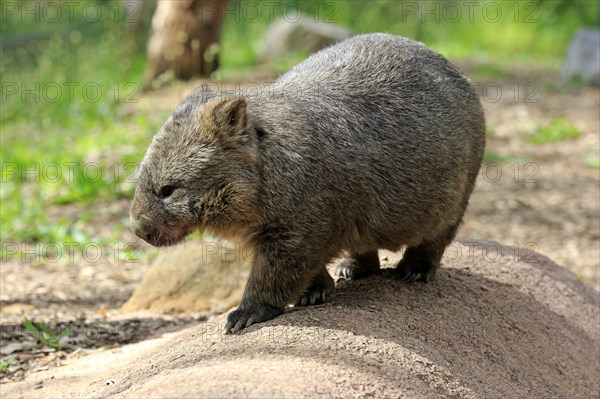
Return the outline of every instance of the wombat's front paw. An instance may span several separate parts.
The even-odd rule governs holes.
[[[295,306],[303,306],[319,304],[323,303],[325,300],[327,295],[329,295],[335,290],[335,284],[332,278],[326,270],[325,270],[315,277],[308,289],[302,295],[295,304]]]
[[[395,271],[396,276],[400,279],[408,283],[419,282],[423,282],[427,283],[428,281],[432,280],[438,267],[431,262],[427,261],[403,260],[398,263],[398,265]]]
[[[253,304],[251,305],[242,305],[228,315],[224,328],[224,333],[235,333],[246,327],[248,327],[253,324],[263,322],[275,318],[283,313],[283,309],[280,309],[267,304]]]

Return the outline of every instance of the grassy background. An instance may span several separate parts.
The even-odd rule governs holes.
[[[126,173],[114,173],[115,164],[138,163],[152,137],[160,125],[160,118],[127,114],[123,110],[130,94],[135,100],[145,63],[144,36],[135,47],[122,40],[127,34],[127,24],[114,18],[115,0],[77,2],[71,19],[65,17],[56,22],[3,11],[0,32],[2,39],[0,62],[2,97],[0,116],[2,183],[0,187],[1,242],[87,242],[98,238],[85,235],[72,217],[50,218],[47,209],[71,204],[81,205],[76,218],[85,221],[97,213],[93,204],[132,196],[132,185],[123,184]],[[463,2],[337,1],[283,1],[275,7],[275,15],[281,15],[283,7],[295,7],[318,20],[339,23],[357,33],[379,31],[401,34],[418,39],[450,58],[471,59],[487,63],[490,75],[503,72],[493,65],[504,63],[531,63],[559,69],[569,41],[578,29],[585,26],[598,27],[600,10],[597,1],[534,1],[516,2],[480,1],[474,6],[471,19]],[[268,5],[256,1],[263,13],[258,15],[242,1],[230,0],[231,11],[223,28],[221,66],[218,77],[226,78],[237,71],[256,66],[262,36],[269,24]],[[89,2],[103,10],[103,16],[92,23],[82,18],[83,10]],[[103,91],[97,100],[91,101],[82,91],[83,85],[94,83]],[[283,71],[307,55],[297,54],[276,67]],[[98,178],[90,179],[90,165],[104,173]],[[66,87],[68,82],[78,83],[71,98]],[[42,94],[39,99],[33,94],[23,95],[24,88]],[[50,166],[54,163],[61,165],[61,177]],[[126,228],[127,221],[125,217],[115,231]],[[65,165],[73,165],[67,175]],[[35,172],[24,175],[26,170]]]
[[[432,48],[450,58],[467,58],[493,62],[521,61],[559,68],[570,40],[576,31],[583,26],[598,26],[600,19],[598,2],[585,0],[531,1],[477,1],[470,10],[463,1],[417,1],[373,0],[324,1],[299,0],[282,2],[280,15],[285,12],[286,3],[293,3],[302,11],[302,15],[312,15],[317,20],[328,22],[337,22],[349,28],[356,33],[379,31],[403,35],[422,41]],[[222,58],[224,69],[245,67],[256,62],[256,54],[260,44],[260,39],[269,22],[268,14],[264,11],[262,18],[255,20],[252,8],[239,5],[237,9],[246,14],[252,22],[226,24],[223,37],[224,54]],[[293,19],[295,14],[290,11],[287,15]]]

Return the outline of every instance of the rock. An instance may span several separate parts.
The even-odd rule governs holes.
[[[290,310],[276,319],[250,327],[241,334],[223,336],[220,331],[226,316],[163,337],[64,361],[64,366],[31,374],[22,381],[2,384],[2,397],[123,397],[285,397],[328,398],[401,397],[409,399],[432,398],[596,398],[600,388],[600,331],[598,327],[600,304],[598,293],[578,280],[575,275],[539,254],[490,242],[465,241],[453,244],[435,280],[427,284],[407,284],[387,277],[385,273],[358,281],[339,281],[335,293],[325,305]],[[381,256],[390,258],[383,266],[389,267],[399,259],[399,254],[382,251]],[[43,387],[36,387],[36,381],[44,381]]]
[[[563,69],[563,78],[567,79],[578,78],[583,80],[586,84],[600,86],[600,30],[583,29],[578,31],[575,37],[569,45],[565,62]]]
[[[273,22],[264,35],[261,56],[262,62],[272,62],[284,59],[294,52],[302,51],[308,53],[312,53],[351,36],[352,34],[348,29],[331,23],[319,22],[315,22],[312,16],[306,15],[301,18],[297,21],[291,21],[282,17]]]
[[[186,313],[212,311],[224,311],[239,303],[249,272],[249,254],[241,250],[239,244],[230,242],[209,240],[189,241],[173,250],[165,250],[146,274],[132,296],[122,307],[125,312],[149,310],[171,313]]]

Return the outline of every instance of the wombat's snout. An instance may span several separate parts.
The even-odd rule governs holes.
[[[131,228],[135,235],[147,242],[153,245],[155,240],[153,239],[155,234],[154,229],[148,218],[142,215],[135,216],[132,212],[130,218],[130,224]]]
[[[147,216],[145,213],[131,211],[130,216],[130,226],[135,235],[152,245],[156,247],[160,247],[174,245],[183,240],[189,232],[189,230],[183,227],[168,227],[159,219]]]

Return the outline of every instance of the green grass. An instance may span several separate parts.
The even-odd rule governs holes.
[[[139,82],[144,68],[145,58],[143,49],[136,50],[122,44],[127,26],[115,22],[109,5],[103,2],[103,17],[93,24],[80,20],[70,21],[66,18],[59,24],[46,21],[36,23],[31,19],[9,18],[2,25],[3,44],[0,65],[2,87],[0,169],[1,233],[3,242],[49,242],[53,243],[76,242],[82,244],[99,239],[85,234],[79,227],[79,221],[89,219],[94,212],[94,202],[132,197],[133,185],[125,182],[141,158],[159,124],[145,115],[128,115],[123,112],[124,106],[139,100]],[[82,206],[75,220],[71,217],[48,217],[49,209],[69,204]],[[29,36],[38,37],[23,46],[11,46],[9,41]],[[85,4],[77,2],[74,16],[81,16],[80,10]],[[4,255],[4,245],[0,251]]]
[[[544,93],[556,93],[571,94],[575,93],[579,91],[583,88],[587,86],[586,82],[579,76],[575,76],[570,78],[565,82],[561,81],[557,82],[549,82],[544,84],[540,90]]]
[[[506,156],[502,155],[492,152],[486,152],[484,155],[484,162],[488,163],[503,164],[507,164],[519,162],[523,163],[530,162],[532,158],[525,156]]]
[[[526,136],[527,140],[535,144],[557,143],[566,139],[578,138],[581,134],[581,132],[563,118],[559,118],[546,125],[537,126],[532,133]]]
[[[599,146],[590,151],[589,157],[588,155],[584,160],[584,164],[589,167],[595,169],[600,169],[600,146]]]
[[[17,355],[10,355],[0,361],[0,373],[6,372],[11,365],[17,365],[18,363],[16,356]]]
[[[24,320],[24,325],[27,331],[36,339],[42,344],[56,350],[63,348],[60,342],[61,339],[68,336],[72,331],[74,327],[69,327],[64,330],[60,332],[55,332],[48,326],[42,322],[35,323],[36,325],[26,318]]]
[[[511,76],[511,72],[507,68],[496,65],[489,63],[484,63],[476,66],[470,73],[470,74],[482,79],[506,78]]]
[[[53,135],[51,140],[38,136],[37,140],[33,137],[28,141],[13,137],[10,132],[3,135],[3,144],[10,141],[11,145],[3,145],[1,150],[2,162],[0,197],[2,208],[1,217],[3,240],[64,242],[64,240],[78,242],[87,239],[75,227],[74,220],[49,220],[47,216],[48,207],[70,204],[90,205],[100,200],[112,200],[131,197],[134,189],[134,172],[152,136],[158,128],[158,124],[152,124],[144,117],[138,117],[135,125],[140,134],[134,134],[124,125],[108,122],[83,134],[68,128],[59,128],[62,134]]]
[[[600,7],[598,2],[570,0],[508,2],[483,0],[469,5],[459,1],[406,2],[382,0],[324,1],[299,0],[282,2],[296,4],[302,15],[311,15],[319,21],[336,22],[351,29],[355,34],[377,31],[404,35],[421,41],[450,58],[466,58],[479,60],[486,65],[481,72],[491,76],[506,73],[493,65],[500,63],[524,62],[560,68],[569,42],[577,30],[583,26],[596,27],[600,25]],[[237,16],[244,13],[240,0],[230,0],[230,7],[240,12],[229,15],[223,30],[222,43],[222,72],[251,66],[257,62],[262,36],[269,24],[268,2],[259,1],[262,17],[249,21],[231,22]],[[282,4],[274,7],[274,15],[282,15],[284,8]]]
[[[587,166],[594,169],[600,169],[600,157],[596,156],[594,157],[592,157],[586,158],[585,162],[584,162],[586,166]]]

